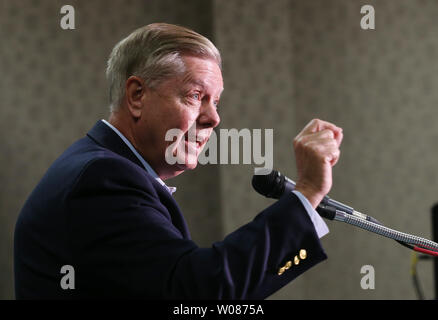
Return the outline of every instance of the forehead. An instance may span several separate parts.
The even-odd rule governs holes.
[[[182,77],[183,84],[188,84],[195,85],[205,88],[203,89],[213,90],[217,91],[222,92],[223,88],[223,82],[222,73],[217,63],[213,60],[190,56],[183,56],[182,58],[186,68],[186,70]]]

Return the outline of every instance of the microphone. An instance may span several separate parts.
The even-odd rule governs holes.
[[[280,199],[285,194],[293,191],[296,185],[294,181],[285,176],[276,170],[272,170],[269,174],[255,174],[252,179],[252,186],[257,192],[269,198]],[[333,199],[326,195],[318,206],[316,210],[322,217],[332,220],[335,219],[337,209],[338,210],[365,220],[379,224],[382,224],[372,217],[366,215],[355,210],[351,207]]]

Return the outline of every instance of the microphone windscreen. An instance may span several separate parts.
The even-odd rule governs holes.
[[[279,199],[281,197],[284,190],[284,176],[281,176],[279,172],[273,169],[269,174],[263,175],[257,174],[253,176],[252,181],[252,185],[255,190],[266,197]]]

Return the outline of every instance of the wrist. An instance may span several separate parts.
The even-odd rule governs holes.
[[[324,196],[325,195],[321,195],[321,193],[316,191],[312,187],[300,184],[296,184],[295,190],[301,193],[309,202],[314,209],[316,209],[319,204],[322,200]]]

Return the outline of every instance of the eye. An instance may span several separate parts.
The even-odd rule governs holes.
[[[191,95],[192,98],[196,100],[200,100],[200,94],[199,93],[195,93]]]

